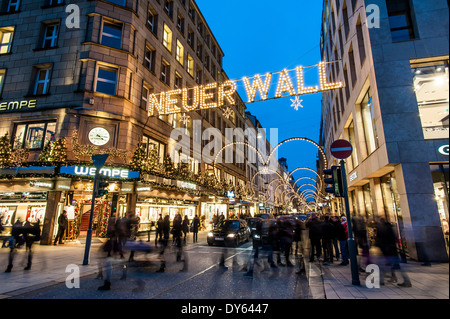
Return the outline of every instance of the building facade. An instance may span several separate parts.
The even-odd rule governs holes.
[[[0,212],[7,229],[17,219],[39,219],[43,228],[42,243],[49,244],[55,234],[57,218],[64,209],[69,210],[70,227],[67,238],[76,238],[87,228],[86,222],[94,206],[96,236],[104,234],[107,219],[114,211],[119,218],[132,210],[140,219],[140,231],[149,230],[160,214],[174,217],[178,212],[191,218],[198,214],[207,228],[214,214],[234,215],[253,212],[257,202],[249,201],[246,157],[231,151],[231,163],[205,161],[201,150],[208,143],[203,134],[207,128],[219,129],[223,138],[221,146],[226,146],[226,128],[245,128],[245,105],[236,93],[237,105],[229,105],[232,114],[224,115],[224,109],[194,110],[185,116],[177,114],[148,117],[149,94],[228,80],[222,66],[224,54],[194,0],[116,0],[112,1],[18,0],[2,0],[0,10],[0,134],[11,144],[13,159],[1,170],[0,189]],[[92,155],[110,154],[101,175],[109,182],[109,194],[96,199],[92,206],[93,175]],[[175,128],[189,145],[189,152],[182,152],[172,137]],[[233,202],[225,195],[228,187],[238,194]],[[65,160],[55,160],[55,154],[62,154]]]
[[[448,64],[449,60],[448,1],[392,0],[369,1],[357,0],[324,0],[321,48],[323,57],[332,63],[327,72],[328,79],[344,81],[344,89],[323,94],[321,140],[327,154],[330,165],[339,163],[331,157],[329,147],[333,141],[342,138],[351,142],[354,149],[352,156],[346,160],[351,214],[362,216],[370,222],[379,217],[384,217],[396,226],[402,249],[415,259],[424,260],[448,261],[448,236],[449,160],[448,156],[449,120]],[[334,199],[330,212],[343,213],[341,201]]]

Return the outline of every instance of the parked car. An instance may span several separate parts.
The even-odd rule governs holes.
[[[208,245],[213,246],[211,245],[217,244],[238,247],[241,243],[250,241],[251,232],[245,220],[237,220],[231,219],[229,220],[224,220],[218,223],[216,227],[212,231],[208,233],[207,240]]]

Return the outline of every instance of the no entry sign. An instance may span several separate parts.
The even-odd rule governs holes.
[[[337,140],[333,142],[330,149],[333,156],[338,159],[345,159],[352,155],[353,148],[350,142],[346,140]]]

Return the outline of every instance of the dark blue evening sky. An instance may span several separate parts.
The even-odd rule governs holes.
[[[268,72],[278,72],[284,69],[293,69],[298,66],[317,65],[320,61],[320,35],[322,8],[322,1],[290,0],[277,2],[272,0],[228,0],[224,1],[206,0],[195,0],[224,53],[223,68],[231,80],[241,79],[245,76],[249,77],[259,74],[263,75]],[[303,107],[296,111],[291,106],[293,97],[286,97],[279,99],[247,104],[247,110],[257,117],[265,129],[278,128],[278,141],[294,137],[305,137],[318,142],[319,137],[321,106],[321,93],[300,96]],[[280,147],[278,157],[287,157],[290,171],[298,167],[308,167],[316,170],[317,148],[306,142],[289,142]],[[310,68],[305,74],[305,85],[310,86],[319,85],[318,68]],[[248,100],[241,81],[238,90],[244,102]],[[296,176],[315,176],[302,169]],[[274,75],[272,83],[276,86],[279,77]]]

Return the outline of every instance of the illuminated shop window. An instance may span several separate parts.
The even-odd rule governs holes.
[[[367,154],[369,155],[377,149],[379,145],[378,142],[378,137],[375,120],[375,116],[374,111],[372,98],[370,89],[369,89],[362,101],[361,106],[361,115],[364,129],[364,133],[367,150]]]
[[[449,75],[448,60],[443,61],[431,62],[425,62],[412,65],[412,71],[414,79],[414,89],[416,94],[423,131],[425,139],[448,139],[449,135]]]
[[[164,25],[164,31],[163,40],[163,44],[171,53],[172,49],[172,32],[170,28],[165,24]]]
[[[3,27],[1,28],[0,29],[0,54],[5,54],[10,52],[11,50],[12,41],[14,32],[14,27]]]

